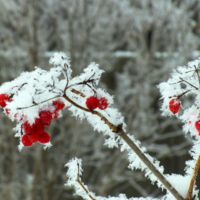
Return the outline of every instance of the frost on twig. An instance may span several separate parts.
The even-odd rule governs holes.
[[[69,168],[68,169],[67,174],[68,180],[65,185],[71,187],[73,187],[75,190],[75,195],[81,196],[83,199],[88,200],[157,200],[159,199],[149,197],[145,198],[127,198],[125,194],[120,194],[119,197],[104,197],[96,196],[94,192],[89,191],[88,187],[81,181],[81,176],[83,171],[82,166],[82,159],[72,158],[65,166]]]

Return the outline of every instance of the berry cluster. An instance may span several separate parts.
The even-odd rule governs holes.
[[[50,141],[50,137],[49,133],[45,132],[45,127],[50,125],[53,118],[54,119],[55,119],[59,117],[59,111],[63,109],[65,106],[64,102],[60,99],[56,99],[58,100],[53,101],[52,106],[54,107],[53,111],[51,110],[41,110],[39,113],[39,118],[36,118],[33,124],[30,124],[29,121],[27,121],[25,116],[23,116],[19,119],[22,123],[23,135],[21,139],[23,145],[26,146],[32,146],[34,143],[39,142],[43,144],[47,143]],[[10,102],[11,100],[7,94],[0,94],[0,107],[1,107],[5,108],[5,112],[8,116],[10,113],[10,109],[6,108],[7,102]],[[17,112],[14,116],[15,117],[17,118],[18,116]]]
[[[104,97],[98,98],[94,96],[90,96],[92,97],[88,97],[86,100],[86,105],[88,109],[92,110],[98,108],[102,110],[105,110],[108,106],[108,100]]]
[[[55,109],[53,111],[47,110],[43,110],[39,112],[39,118],[36,118],[34,123],[31,126],[28,121],[25,121],[22,126],[23,126],[23,130],[24,134],[22,137],[22,142],[24,146],[32,146],[34,143],[39,142],[43,144],[48,143],[50,140],[50,135],[46,132],[45,131],[45,126],[49,126],[51,123],[52,119],[54,119],[58,118],[59,114],[59,111],[63,109],[65,106],[64,102],[59,99],[55,101],[53,101],[53,104],[52,104]]]

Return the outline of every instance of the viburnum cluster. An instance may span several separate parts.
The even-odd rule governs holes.
[[[200,136],[200,108],[199,110],[200,95],[199,91],[200,87],[200,72],[199,74],[200,66],[200,59],[190,62],[189,62],[187,66],[181,66],[174,70],[170,79],[166,82],[160,84],[159,86],[161,93],[163,101],[162,110],[164,115],[169,115],[174,114],[182,120],[184,124],[184,130],[187,134],[188,131],[194,137]],[[184,98],[189,96],[188,100]]]
[[[55,119],[59,117],[59,111],[63,109],[65,106],[64,102],[60,99],[56,99],[58,100],[53,101],[51,106],[49,107],[50,109],[47,108],[44,110],[39,111],[37,119],[36,117],[31,125],[28,120],[28,116],[22,115],[21,114],[20,118],[18,117],[19,113],[15,112],[14,117],[15,119],[20,121],[22,128],[22,134],[21,141],[24,146],[32,146],[34,143],[39,142],[43,144],[47,143],[50,141],[50,137],[49,133],[45,131],[45,127],[50,125],[53,118],[54,119]],[[0,107],[4,108],[5,114],[10,115],[10,110],[11,109],[7,108],[7,103],[11,102],[14,95],[11,95],[10,97],[6,94],[0,94]]]
[[[59,117],[59,111],[63,109],[65,106],[64,102],[62,100],[58,99],[58,100],[53,101],[52,106],[55,109],[51,110],[41,110],[39,113],[39,117],[35,119],[34,123],[32,124],[31,124],[27,121],[23,122],[22,126],[23,128],[23,132],[24,134],[21,139],[24,146],[32,146],[35,142],[39,142],[43,144],[48,143],[50,140],[50,134],[45,131],[45,127],[50,125],[53,118],[54,119],[55,119]]]

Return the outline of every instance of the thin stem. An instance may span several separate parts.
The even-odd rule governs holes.
[[[88,80],[82,81],[68,86],[68,82],[66,85],[65,90],[64,88],[64,93],[66,93],[67,89],[69,89],[71,87],[78,85],[83,85],[84,84],[91,88],[95,93],[95,91],[90,87],[92,86],[88,85],[88,83],[92,83],[96,80],[94,79],[90,79],[96,74],[94,73]]]
[[[192,87],[196,89],[197,91],[198,89],[198,88],[192,84],[182,78],[179,77],[182,81],[188,84]]]
[[[35,104],[30,106],[24,107],[20,107],[16,109],[18,110],[26,109],[32,107],[33,107],[46,102],[53,99],[60,97],[60,95],[58,96],[56,96],[46,100],[38,103],[34,102]]]
[[[66,81],[66,85],[65,86],[64,93],[66,93],[67,87],[68,89],[69,79],[67,74],[67,72],[65,76],[64,74]],[[63,71],[63,73],[64,73],[64,72]]]
[[[191,91],[192,90],[188,90],[184,92],[179,95],[170,96],[169,98],[176,97],[178,100],[180,98],[187,93]]]
[[[187,195],[186,200],[188,200],[192,199],[192,195],[194,184],[196,180],[200,166],[200,155],[197,160],[195,165],[193,174],[192,178],[190,182],[190,184]]]
[[[82,97],[86,97],[86,95],[79,91],[75,89],[71,89],[71,93],[72,92],[81,96]]]
[[[197,74],[199,85],[200,87],[200,79],[199,75],[198,70],[194,64],[196,74]]]
[[[144,163],[157,178],[166,188],[177,200],[184,200],[184,199],[178,192],[167,180],[164,176],[164,175],[160,173],[157,169],[146,156],[137,146],[126,134],[121,128],[114,125],[105,117],[100,113],[98,111],[90,110],[86,108],[79,105],[65,95],[63,97],[73,105],[87,112],[89,112],[96,115],[101,118],[102,122],[103,120],[105,124],[107,124],[112,131],[119,134],[119,135],[129,146],[137,155]]]
[[[89,190],[87,190],[87,189],[81,181],[80,178],[79,169],[80,171],[79,167],[80,169],[79,164],[77,164],[78,166],[77,180],[78,183],[87,194],[92,200],[97,200],[89,194]]]

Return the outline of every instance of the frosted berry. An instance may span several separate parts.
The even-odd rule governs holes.
[[[200,120],[199,120],[195,122],[195,127],[198,132],[200,132]]]
[[[98,107],[99,109],[104,110],[108,107],[108,100],[104,97],[102,97],[97,100],[99,100]]]
[[[54,105],[56,111],[62,110],[65,106],[64,102],[60,99],[56,99],[58,100],[53,101],[53,105]]]
[[[99,100],[96,98],[98,97],[92,96],[86,99],[86,105],[88,109],[92,110],[97,108],[99,103]]]
[[[21,140],[24,146],[32,146],[33,144],[29,139],[28,135],[23,135]]]
[[[48,143],[50,141],[50,137],[49,133],[45,132],[44,132],[40,134],[39,135],[39,141],[38,139],[39,142],[45,144],[43,143]]]
[[[181,105],[181,102],[177,99],[174,99],[170,100],[169,104],[169,108],[171,112],[175,114],[178,113]]]
[[[31,142],[34,143],[39,141],[40,134],[34,132],[29,134],[28,133],[28,137]]]
[[[51,112],[47,110],[44,110],[39,112],[39,116],[41,120],[44,124],[47,123],[47,125],[50,121],[51,123],[52,117],[52,113]]]
[[[5,107],[7,103],[6,102],[10,101],[9,96],[6,94],[0,94],[0,107]]]

